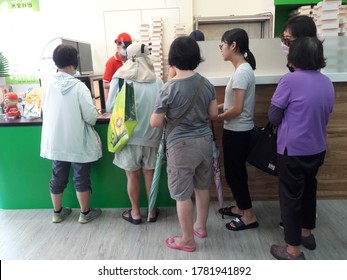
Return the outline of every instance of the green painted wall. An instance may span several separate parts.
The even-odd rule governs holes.
[[[29,209],[52,208],[52,205],[48,188],[51,175],[51,161],[39,157],[40,149],[41,125],[37,126],[14,126],[8,127],[4,126],[0,127],[0,209]],[[96,129],[101,137],[103,145],[103,157],[92,165],[92,186],[93,190],[91,198],[91,206],[105,208],[121,208],[130,206],[126,188],[126,177],[125,172],[117,167],[112,163],[113,155],[107,151],[106,139],[107,131],[107,124],[97,124]],[[159,206],[175,206],[175,201],[170,198],[167,187],[166,166],[163,166],[160,182],[160,188],[157,201]],[[75,208],[79,207],[73,186],[71,177],[68,186],[64,193],[63,201],[63,205]],[[147,201],[143,180],[142,183],[141,207],[147,207]]]

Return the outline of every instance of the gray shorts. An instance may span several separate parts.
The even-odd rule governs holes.
[[[91,163],[74,163],[61,161],[57,161],[53,160],[52,163],[52,176],[50,182],[50,192],[53,194],[61,194],[67,186],[69,177],[70,170],[71,166],[73,170],[73,178],[75,190],[78,192],[85,192],[91,190],[91,183],[90,179],[91,167]]]
[[[167,167],[169,191],[172,198],[179,201],[183,201],[191,198],[195,188],[200,189],[207,189],[211,186],[212,180],[212,139],[211,135],[185,140],[171,147],[167,151]]]
[[[123,149],[118,153],[116,153],[114,159],[113,163],[117,166],[124,170],[129,171],[134,171],[142,169],[151,170],[155,169],[155,166],[158,148],[150,147],[135,145],[125,145]]]

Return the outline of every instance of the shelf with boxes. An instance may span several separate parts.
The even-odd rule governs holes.
[[[289,17],[295,13],[299,12],[302,14],[309,14],[314,17],[315,17],[319,9],[323,11],[322,6],[323,2],[328,2],[326,5],[325,10],[330,10],[330,12],[325,12],[322,18],[333,17],[339,20],[338,29],[337,35],[335,35],[336,31],[326,31],[321,36],[330,36],[333,32],[333,36],[341,35],[346,35],[347,10],[346,6],[347,0],[327,0],[323,1],[313,0],[274,0],[275,8],[275,29],[274,33],[276,38],[283,32],[283,28],[285,24]],[[322,23],[320,19],[317,24],[318,33],[322,31],[321,27]],[[339,12],[336,11],[336,3],[341,1],[341,6],[339,6]],[[332,28],[332,21],[327,22]],[[335,26],[337,25],[336,20],[333,24]],[[327,30],[331,28],[326,28]]]

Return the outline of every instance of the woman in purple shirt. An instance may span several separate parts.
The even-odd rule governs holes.
[[[271,245],[271,254],[277,259],[305,259],[304,255],[300,250],[300,244],[312,251],[317,246],[311,230],[315,228],[317,179],[316,178],[319,168],[324,162],[326,146],[326,126],[333,108],[334,100],[334,90],[333,85],[329,78],[318,71],[326,66],[322,43],[319,39],[312,37],[297,38],[290,46],[288,58],[288,62],[296,71],[285,74],[281,79],[272,98],[269,113],[270,122],[279,127],[277,143],[279,188],[280,207],[284,226],[285,240],[288,246]]]

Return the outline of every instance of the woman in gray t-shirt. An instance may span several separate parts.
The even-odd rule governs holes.
[[[196,247],[194,236],[201,238],[207,238],[206,224],[209,210],[209,191],[212,181],[212,133],[208,125],[209,118],[216,118],[218,110],[214,87],[209,81],[193,71],[201,61],[199,45],[191,38],[184,36],[175,39],[170,47],[169,56],[169,63],[174,69],[176,73],[175,77],[165,84],[159,93],[151,119],[151,125],[155,127],[162,127],[166,119],[166,131],[170,131],[174,127],[171,133],[167,137],[167,162],[168,184],[171,197],[177,201],[176,205],[179,220],[182,230],[182,235],[165,238],[166,246],[170,248],[190,252],[195,251]],[[191,197],[195,193],[197,219],[193,223],[193,203]],[[174,122],[186,113],[188,112],[175,128]],[[196,102],[192,103],[194,98],[201,87],[200,93],[197,97]],[[191,103],[193,107],[189,111]]]

